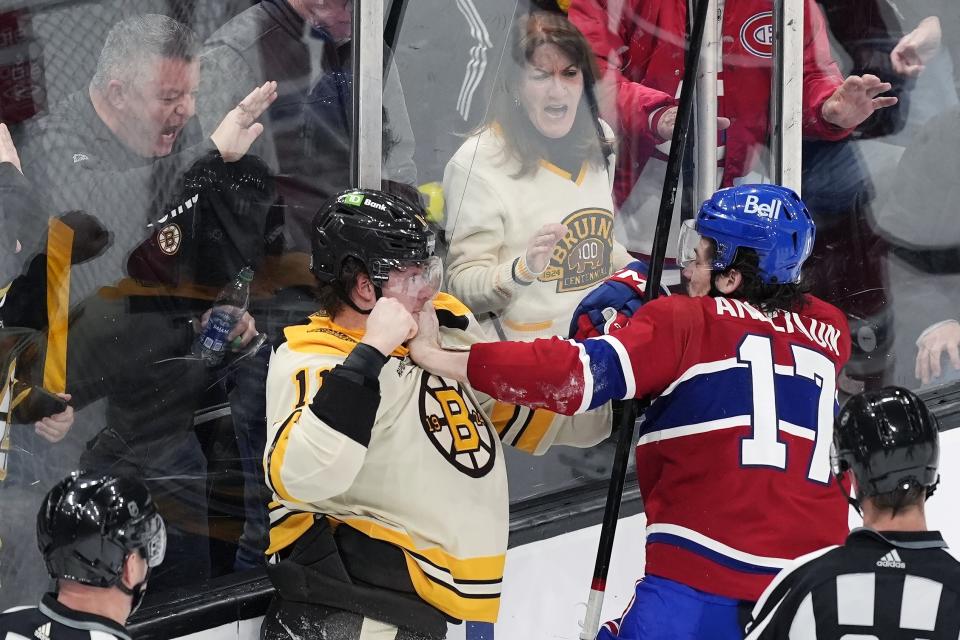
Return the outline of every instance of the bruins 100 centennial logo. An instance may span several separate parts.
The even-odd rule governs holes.
[[[610,275],[610,258],[613,246],[612,230],[613,226],[613,214],[608,210],[592,208],[578,210],[567,217],[561,222],[568,227],[568,233],[556,244],[549,264],[540,278],[542,282],[557,280],[557,293],[586,289]]]
[[[469,476],[477,478],[485,475],[493,468],[496,457],[496,448],[493,433],[478,410],[466,400],[459,384],[455,387],[448,386],[445,381],[437,376],[424,372],[421,377],[419,406],[424,429],[433,444],[445,459],[456,468]]]

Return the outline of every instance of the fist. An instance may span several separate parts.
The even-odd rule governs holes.
[[[417,323],[415,319],[402,303],[395,299],[383,297],[378,300],[367,318],[365,334],[361,342],[373,346],[386,356],[390,355],[396,348],[417,334]]]

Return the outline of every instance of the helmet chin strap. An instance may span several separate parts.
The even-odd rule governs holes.
[[[131,616],[137,611],[141,604],[146,593],[146,588],[150,573],[150,569],[148,567],[146,575],[143,580],[132,588],[127,587],[121,579],[116,585],[121,592],[132,597],[131,609],[129,615]]]
[[[834,476],[837,482],[837,486],[849,505],[853,507],[862,518],[863,515],[860,501],[847,492],[842,483],[843,473],[837,474],[835,472]]]
[[[335,281],[334,285],[334,289],[338,297],[353,310],[363,315],[369,315],[373,309],[360,309],[350,297],[339,281]],[[376,300],[379,300],[382,296],[382,289],[380,286],[373,284]]]

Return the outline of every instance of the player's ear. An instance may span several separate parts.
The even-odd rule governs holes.
[[[738,289],[742,282],[742,275],[739,270],[731,268],[726,271],[716,275],[714,285],[722,293],[726,295],[730,295]]]
[[[368,275],[360,272],[357,276],[355,285],[352,292],[352,296],[356,303],[362,308],[372,308],[376,301],[376,290],[371,280]]]

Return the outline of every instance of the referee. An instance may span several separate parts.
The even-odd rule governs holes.
[[[141,603],[151,569],[163,562],[166,544],[165,527],[146,486],[137,479],[76,471],[56,485],[46,496],[37,517],[37,540],[49,574],[56,582],[56,592],[45,595],[37,607],[18,607],[0,614],[0,640],[131,640],[124,626],[129,616]]]
[[[938,531],[927,531],[924,504],[938,482],[939,439],[937,422],[917,395],[903,388],[890,387],[853,396],[837,416],[834,437],[834,473],[839,477],[852,470],[856,499],[847,497],[862,514],[865,526],[852,531],[843,546],[829,547],[801,557],[779,574],[755,606],[747,640],[773,639],[818,640],[849,638],[881,640],[959,638],[960,626],[960,565],[946,550],[946,544]]]

